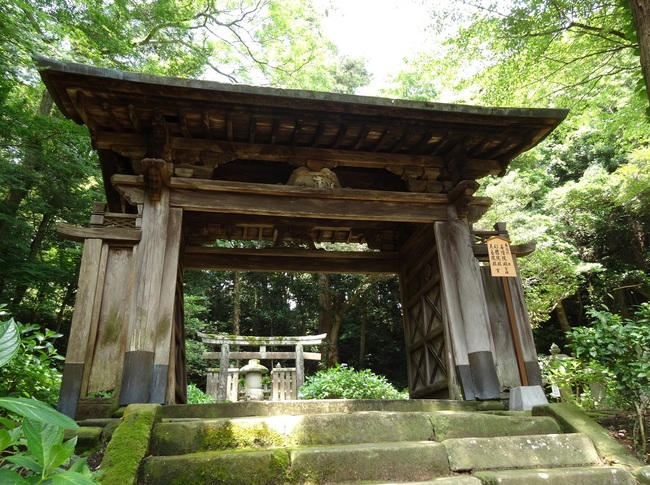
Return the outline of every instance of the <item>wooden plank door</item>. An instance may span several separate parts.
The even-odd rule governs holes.
[[[459,398],[455,389],[455,381],[449,370],[454,368],[448,349],[448,333],[445,312],[442,306],[440,276],[437,249],[434,239],[433,226],[427,226],[416,233],[411,242],[405,246],[403,253],[403,264],[400,276],[403,310],[403,318],[407,357],[409,392],[411,398]]]

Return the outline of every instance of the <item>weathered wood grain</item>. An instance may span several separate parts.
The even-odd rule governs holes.
[[[93,308],[98,282],[98,277],[101,261],[101,254],[103,242],[101,239],[89,239],[85,242],[82,256],[78,287],[74,312],[71,325],[70,337],[66,354],[66,363],[85,363],[89,342],[89,336],[92,325]]]
[[[481,282],[479,265],[473,254],[469,229],[466,222],[454,217],[454,208],[450,206],[450,219],[443,222],[436,222],[434,226],[442,279],[443,296],[450,327],[456,365],[463,365],[466,361],[470,366],[475,392],[477,399],[500,399],[500,390],[496,369],[489,356],[494,354],[493,342],[485,296]],[[482,368],[471,368],[477,364]],[[477,358],[472,360],[471,355]]]
[[[229,352],[230,359],[237,360],[259,359],[262,360],[296,360],[296,352],[267,351],[263,352],[248,351],[246,352]],[[220,360],[222,353],[220,352],[203,352],[202,357],[207,360]],[[303,352],[303,356],[304,360],[312,360],[319,361],[321,358],[321,353],[315,352]]]
[[[187,246],[182,256],[182,266],[186,269],[219,270],[268,271],[286,271],[328,273],[394,274],[399,270],[399,260],[396,253],[362,252],[340,252],[316,250],[264,249],[249,250],[245,249],[213,248],[195,247]]]
[[[159,325],[158,314],[165,259],[165,251],[167,238],[169,211],[169,192],[167,188],[162,188],[159,202],[152,202],[149,198],[145,199],[143,211],[142,236],[135,261],[136,269],[134,297],[129,320],[129,335],[127,345],[127,351],[133,351],[138,350],[154,352],[155,348],[155,335]]]
[[[310,336],[271,336],[267,337],[257,336],[243,336],[228,334],[206,334],[198,331],[198,336],[201,338],[203,343],[210,344],[221,345],[227,343],[231,345],[252,346],[294,346],[298,344],[305,346],[314,345],[320,345],[328,334],[322,334]]]
[[[141,237],[141,231],[137,229],[111,227],[99,228],[91,228],[79,227],[64,223],[57,224],[57,233],[63,238],[75,241],[82,242],[88,239],[102,239],[106,241],[134,243],[140,242]]]

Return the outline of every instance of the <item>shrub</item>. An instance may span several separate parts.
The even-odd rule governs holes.
[[[54,365],[64,358],[56,352],[52,342],[61,335],[49,330],[40,331],[39,327],[35,325],[24,325],[11,319],[13,326],[18,331],[19,341],[15,354],[0,370],[0,395],[7,396],[16,396],[33,397],[55,407],[58,399],[61,380],[61,374]]]
[[[404,399],[408,397],[400,392],[387,381],[385,377],[374,374],[368,369],[357,371],[346,366],[338,366],[334,368],[319,371],[315,374],[307,378],[305,384],[300,388],[299,399]]]
[[[210,395],[204,392],[200,389],[194,384],[190,383],[187,387],[187,396],[188,404],[195,404],[214,403],[215,399]]]
[[[57,412],[44,403],[31,398],[6,396],[0,394],[0,408],[9,412],[12,419],[0,417],[0,482],[21,485],[55,483],[59,484],[94,485],[98,483],[88,467],[85,459],[77,459],[74,454],[77,437],[64,442],[64,429],[77,429],[78,425],[74,420]],[[47,345],[47,334],[39,334],[44,338],[28,337],[29,342],[25,346],[25,337],[21,338],[21,326],[12,320],[0,322],[0,369],[4,369],[15,362],[30,362],[35,355],[43,357],[34,365],[41,366],[51,362],[49,356],[54,350]],[[4,314],[2,306],[0,306],[0,315]],[[22,371],[29,372],[29,368]]]
[[[560,391],[562,398],[575,404],[585,410],[594,410],[616,406],[618,393],[612,384],[614,380],[610,372],[605,368],[594,362],[587,365],[582,361],[574,357],[553,358],[546,356],[538,356],[543,378],[551,385],[555,385]]]
[[[615,379],[611,383],[615,389],[622,404],[634,409],[637,415],[638,442],[641,452],[645,454],[645,435],[644,418],[646,411],[650,405],[648,398],[650,394],[650,328],[650,303],[644,303],[638,307],[632,318],[623,318],[619,315],[613,314],[607,310],[593,310],[589,312],[594,321],[591,327],[578,327],[571,332],[572,346],[577,359],[581,360],[587,366],[597,365],[607,370]]]

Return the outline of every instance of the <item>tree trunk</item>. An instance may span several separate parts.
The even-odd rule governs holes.
[[[239,271],[235,271],[233,275],[233,335],[240,335],[241,302],[241,274]]]
[[[56,332],[61,334],[63,319],[63,315],[64,317],[66,307],[75,305],[74,304],[75,297],[79,272],[77,270],[75,279],[67,285],[66,293],[61,303],[59,310],[57,314],[56,327]]]
[[[20,187],[10,187],[5,202],[6,211],[5,209],[6,218],[0,218],[0,242],[4,239],[8,229],[7,219],[15,217],[22,202],[28,194],[33,184],[32,180],[27,180],[24,186]],[[40,147],[39,139],[25,139],[26,148],[22,165],[29,170],[38,170],[38,161],[39,157],[31,146]],[[37,110],[37,115],[44,116],[49,116],[53,107],[53,100],[48,91],[44,90],[42,96],[41,101]]]
[[[562,301],[559,301],[555,309],[559,324],[563,332],[566,333],[570,332],[572,329],[565,311]]]
[[[639,45],[640,61],[648,96],[650,96],[650,0],[629,0],[629,3],[633,19]]]
[[[36,233],[30,245],[30,251],[26,260],[31,262],[36,261],[42,247],[42,245],[53,218],[53,213],[45,213],[43,216]],[[12,308],[16,309],[22,301],[29,287],[27,284],[21,284],[16,289],[12,303]]]
[[[328,335],[327,340],[328,341],[327,358],[326,362],[327,368],[332,368],[340,363],[338,344],[339,337],[342,324],[343,315],[338,315],[338,313],[335,317],[335,321]]]
[[[326,365],[329,361],[329,339],[332,327],[332,301],[330,291],[330,278],[328,274],[318,274],[317,279],[319,291],[319,333],[326,333],[327,335],[322,351],[322,363]]]
[[[360,370],[365,368],[366,345],[367,339],[367,328],[368,320],[367,309],[368,303],[366,297],[362,301],[361,315],[360,320],[360,331],[359,354],[359,368]]]

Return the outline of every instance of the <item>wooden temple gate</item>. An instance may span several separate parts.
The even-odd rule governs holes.
[[[512,158],[536,145],[562,121],[567,111],[476,107],[263,88],[142,75],[40,59],[41,76],[62,114],[87,126],[102,169],[107,205],[95,207],[89,228],[60,225],[59,232],[65,237],[85,242],[79,285],[61,392],[60,410],[72,416],[93,393],[110,391],[121,405],[137,402],[182,403],[185,399],[185,365],[181,270],[185,269],[400,274],[410,393],[413,398],[497,399],[510,387],[539,382],[534,346],[518,279],[506,282],[514,305],[505,305],[506,285],[498,286],[481,272],[486,251],[471,229],[490,206],[490,198],[474,196],[480,177],[503,174]],[[367,245],[368,251],[336,251],[319,248],[322,243],[357,243]],[[216,240],[259,241],[259,249],[219,248]],[[512,248],[513,254],[525,254],[526,248]]]

